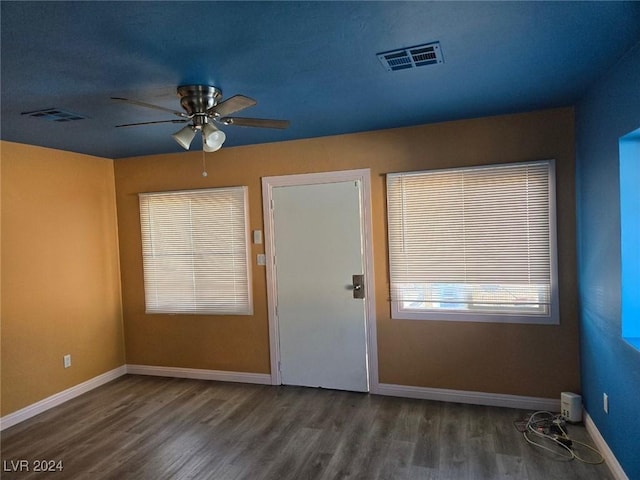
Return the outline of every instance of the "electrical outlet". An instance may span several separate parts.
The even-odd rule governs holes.
[[[603,406],[604,412],[608,414],[609,412],[609,399],[607,394],[605,393],[603,393]]]
[[[71,365],[71,355],[69,354],[63,356],[63,362],[64,368],[69,368]]]

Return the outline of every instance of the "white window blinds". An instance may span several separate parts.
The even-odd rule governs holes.
[[[252,314],[252,303],[249,264],[247,197],[247,187],[231,187],[202,190],[143,194],[139,195],[143,256],[146,313],[233,314]]]
[[[392,312],[393,318],[439,319],[477,321],[508,321],[534,323],[556,323],[557,301],[554,186],[553,161],[536,162],[394,174],[387,175],[388,226]]]

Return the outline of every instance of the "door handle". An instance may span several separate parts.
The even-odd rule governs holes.
[[[353,292],[353,299],[365,299],[364,278],[364,274],[357,274],[352,276]]]

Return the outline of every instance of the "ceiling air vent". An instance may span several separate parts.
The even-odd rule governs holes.
[[[86,119],[87,117],[59,109],[55,108],[46,109],[28,112],[23,112],[20,114],[24,115],[37,118],[41,118],[47,120],[57,122],[63,122],[79,120]]]
[[[378,58],[388,72],[413,68],[421,66],[438,64],[443,63],[443,59],[439,42],[434,42],[426,44],[420,45],[407,48],[384,52],[377,54]]]

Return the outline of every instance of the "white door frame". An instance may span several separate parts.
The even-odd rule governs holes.
[[[266,264],[270,350],[271,384],[280,386],[282,383],[279,365],[280,359],[278,318],[276,312],[277,288],[274,265],[274,258],[275,246],[274,242],[273,203],[273,188],[285,186],[295,186],[352,181],[360,181],[361,223],[361,230],[363,238],[363,264],[365,280],[365,325],[367,340],[367,360],[369,391],[375,390],[378,385],[378,371],[374,280],[370,183],[370,169],[351,170],[267,177],[262,177],[263,213],[265,236],[265,244]]]

